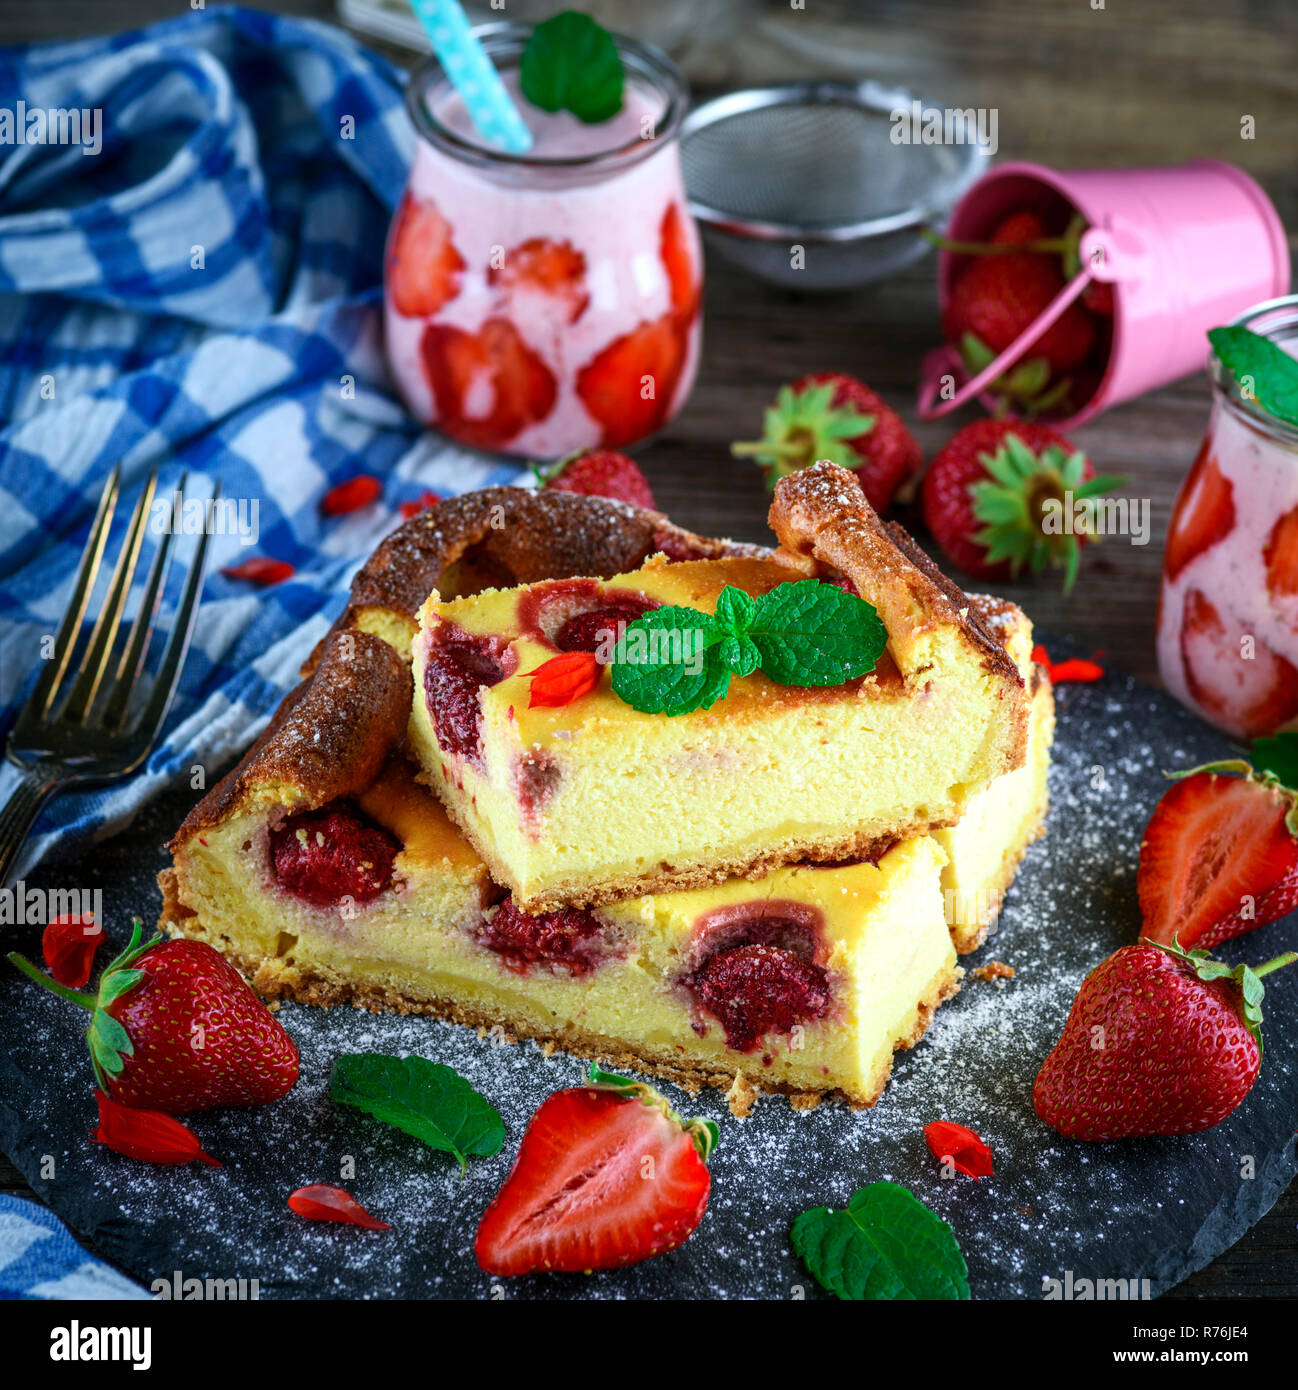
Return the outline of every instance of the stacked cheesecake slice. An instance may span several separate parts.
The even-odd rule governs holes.
[[[497,489],[454,500],[405,525],[359,575],[349,607],[258,744],[181,826],[163,882],[167,929],[213,942],[270,995],[422,1012],[557,1043],[575,1052],[697,1083],[728,1085],[737,1105],[756,1088],[874,1102],[887,1079],[894,1049],[917,1041],[937,1004],[957,988],[956,953],[978,946],[1027,843],[1041,830],[1052,716],[1049,686],[1030,663],[1031,625],[1012,605],[967,597],[941,576],[901,530],[878,521],[851,474],[820,464],[780,483],[771,515],[779,549],[734,546],[682,532],[657,515],[595,500]],[[620,625],[663,605],[710,613],[727,586],[756,598],[804,578],[821,578],[869,601],[887,628],[887,648],[870,673],[831,687],[781,686],[754,670],[708,708],[671,716],[637,710],[614,694],[605,669],[593,689],[560,706],[532,703],[535,670],[562,652],[596,651]]]

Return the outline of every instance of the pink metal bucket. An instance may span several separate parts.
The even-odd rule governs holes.
[[[917,411],[923,420],[943,416],[984,391],[1022,356],[1035,340],[1094,279],[1113,283],[1114,309],[1111,347],[1103,376],[1088,401],[1058,425],[1063,428],[1079,425],[1103,410],[1202,368],[1208,355],[1207,330],[1226,323],[1254,303],[1288,293],[1291,263],[1283,227],[1269,198],[1250,176],[1227,162],[1198,159],[1180,167],[1058,172],[1031,162],[1000,165],[974,184],[955,208],[946,234],[953,240],[986,240],[1002,220],[1017,210],[1080,213],[1089,225],[1079,244],[1082,269],[1029,328],[977,376],[967,379],[958,354],[950,344],[925,356]],[[939,300],[944,309],[965,257],[942,251],[938,267]]]

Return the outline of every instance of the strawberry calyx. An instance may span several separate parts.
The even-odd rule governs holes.
[[[637,1099],[651,1108],[657,1109],[670,1121],[678,1126],[690,1137],[702,1160],[706,1163],[719,1142],[719,1130],[715,1122],[699,1117],[686,1121],[672,1109],[665,1097],[646,1083],[605,1071],[592,1062],[585,1085],[592,1089],[616,1092],[630,1099]]]
[[[1177,960],[1191,967],[1199,979],[1205,982],[1228,979],[1239,989],[1242,1000],[1242,1016],[1244,1023],[1257,1042],[1260,1055],[1263,1047],[1261,1032],[1262,1015],[1261,1006],[1265,991],[1262,981],[1263,977],[1298,961],[1298,952],[1287,952],[1259,966],[1252,966],[1246,963],[1233,967],[1226,962],[1214,959],[1208,951],[1200,949],[1188,951],[1181,947],[1178,938],[1174,936],[1172,945],[1167,945],[1142,938],[1143,944],[1156,946]]]
[[[1165,771],[1164,776],[1171,780],[1181,780],[1203,773],[1239,775],[1248,781],[1282,797],[1287,802],[1285,825],[1290,834],[1298,839],[1298,787],[1291,784],[1297,780],[1293,774],[1298,768],[1298,732],[1286,732],[1254,741],[1252,749],[1253,762],[1243,759],[1225,759],[1203,764],[1187,770]]]
[[[132,934],[128,945],[102,972],[97,993],[83,993],[67,988],[46,976],[18,953],[9,953],[8,960],[43,987],[92,1013],[87,1041],[97,1082],[100,1088],[107,1092],[109,1080],[121,1074],[125,1057],[133,1054],[134,1046],[124,1027],[107,1012],[108,1008],[142,980],[145,972],[131,967],[143,954],[164,939],[160,933],[144,942],[142,922],[137,918],[132,921]]]
[[[978,455],[988,478],[970,486],[974,517],[985,524],[972,538],[985,549],[989,565],[1007,560],[1015,577],[1026,568],[1036,575],[1052,564],[1065,566],[1065,593],[1072,589],[1080,564],[1080,536],[1096,540],[1092,507],[1084,504],[1081,517],[1063,515],[1070,501],[1075,514],[1078,501],[1088,505],[1093,498],[1126,482],[1118,476],[1100,475],[1086,480],[1086,457],[1081,451],[1070,452],[1053,443],[1036,453],[1018,436],[1008,432],[995,452]],[[1047,530],[1052,503],[1054,527]]]
[[[988,255],[1033,252],[1066,256],[1071,252],[1075,255],[1081,234],[1088,226],[1082,218],[1080,228],[1075,229],[1077,218],[1062,235],[1054,237],[1040,237],[1025,241],[969,241],[949,238],[930,227],[920,228],[920,236],[935,248],[959,255]]]
[[[530,461],[528,467],[535,480],[538,487],[544,488],[561,478],[570,465],[591,451],[587,449],[580,449],[568,454],[546,466]]]
[[[1050,362],[1044,357],[1034,357],[1021,360],[991,383],[987,389],[1002,397],[1002,406],[1013,403],[1024,418],[1030,419],[1069,404],[1073,378],[1064,377],[1052,382]],[[992,364],[997,354],[975,334],[966,330],[961,337],[959,348],[961,358],[970,377],[976,376]]]
[[[851,442],[874,428],[876,416],[863,414],[852,407],[833,405],[838,383],[831,381],[807,386],[799,391],[788,385],[781,387],[774,404],[765,411],[763,439],[731,443],[732,456],[753,458],[761,466],[771,489],[779,479],[823,459],[850,470],[861,468],[866,461]]]

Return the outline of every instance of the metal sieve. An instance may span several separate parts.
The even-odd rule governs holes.
[[[866,80],[858,84],[816,82],[738,91],[705,103],[689,114],[682,128],[682,158],[689,201],[710,245],[722,256],[768,282],[794,289],[838,290],[862,286],[904,268],[928,249],[917,229],[940,220],[989,163],[988,150],[976,143],[895,143],[892,134],[903,113],[934,110],[909,91]]]

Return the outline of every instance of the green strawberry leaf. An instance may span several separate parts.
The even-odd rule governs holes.
[[[1252,761],[1257,770],[1273,778],[1286,788],[1298,791],[1298,731],[1290,731],[1255,740],[1252,747]]]
[[[415,1056],[401,1057],[375,1053],[342,1054],[334,1060],[330,1078],[330,1097],[335,1103],[356,1108],[419,1139],[434,1149],[454,1155],[465,1173],[468,1157],[490,1157],[501,1151],[506,1131],[498,1111],[450,1067]]]
[[[102,1082],[104,1077],[117,1077],[124,1068],[124,1057],[134,1054],[133,1044],[124,1026],[98,1007],[93,1014],[90,1027],[87,1033],[87,1041],[94,1067]]]
[[[621,58],[612,36],[589,16],[567,9],[535,26],[523,50],[520,63],[520,82],[523,95],[534,105],[551,113],[565,108],[586,123],[595,124],[609,119],[623,109],[624,75]]]
[[[1254,400],[1263,410],[1286,423],[1298,424],[1298,361],[1267,338],[1241,326],[1213,328],[1207,336],[1219,361],[1234,378],[1245,400]]]
[[[873,670],[886,645],[887,633],[874,607],[854,594],[813,579],[780,584],[757,600],[748,634],[759,653],[761,671],[771,679],[786,686],[834,686]]]
[[[855,1192],[844,1211],[819,1207],[803,1213],[794,1220],[790,1237],[795,1251],[824,1289],[844,1300],[969,1300],[966,1263],[950,1227],[900,1185],[879,1181]]]

